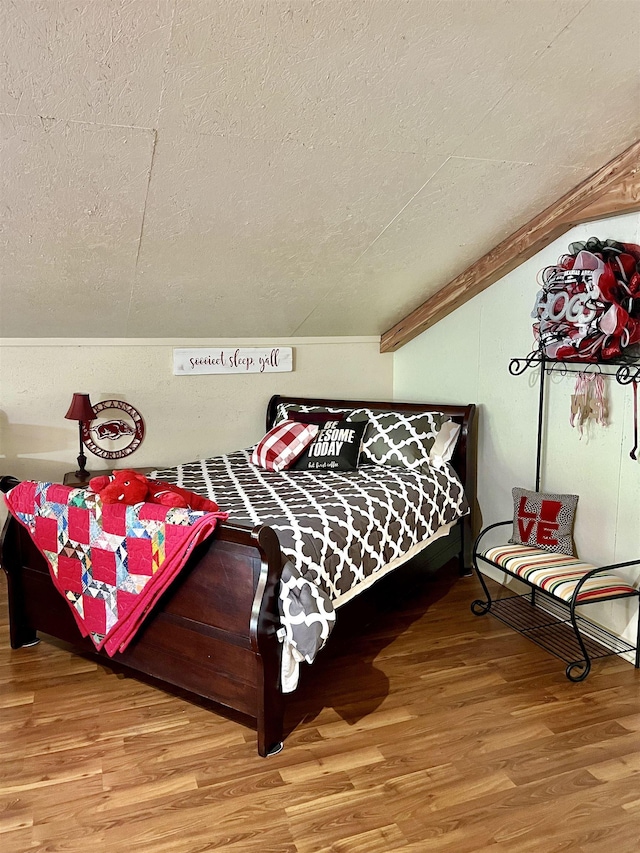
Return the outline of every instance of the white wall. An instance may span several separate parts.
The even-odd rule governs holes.
[[[538,375],[533,370],[520,377],[511,377],[508,368],[511,357],[526,355],[533,347],[531,311],[539,288],[535,277],[545,266],[555,263],[573,241],[595,237],[640,243],[640,216],[633,214],[578,226],[397,352],[394,359],[394,394],[396,399],[479,403],[479,445],[478,496],[484,525],[512,517],[511,487],[534,488],[538,391]],[[640,558],[640,462],[629,459],[633,433],[632,390],[607,379],[611,422],[607,428],[595,427],[584,439],[569,425],[570,401],[576,376],[554,377],[548,382],[546,442],[542,481],[542,490],[579,494],[575,533],[579,556],[598,564]],[[611,606],[618,629],[626,628],[630,617],[621,601]]]
[[[249,446],[263,436],[267,403],[273,393],[368,399],[391,399],[393,355],[380,355],[378,338],[317,339],[158,341],[55,341],[6,339],[0,342],[0,474],[10,474],[23,479],[60,480],[66,471],[75,470],[79,446],[77,423],[64,419],[73,392],[89,392],[93,404],[106,399],[124,400],[139,410],[145,420],[146,436],[139,450],[113,467],[164,466],[185,462]],[[219,345],[293,346],[294,350],[294,372],[273,374],[173,376],[173,346],[215,346]],[[92,471],[109,468],[109,464],[87,452],[87,468]]]

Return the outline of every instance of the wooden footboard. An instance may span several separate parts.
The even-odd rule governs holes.
[[[16,648],[36,642],[38,631],[71,643],[79,650],[186,692],[207,699],[253,720],[257,728],[258,752],[264,756],[281,748],[283,737],[283,703],[279,685],[281,648],[276,636],[278,625],[277,590],[282,561],[278,539],[270,527],[258,527],[252,530],[231,524],[220,524],[215,535],[197,547],[183,571],[158,603],[126,651],[111,658],[104,652],[97,652],[89,639],[82,638],[70,610],[52,583],[46,563],[25,529],[10,516],[4,528],[1,546],[2,566],[8,578],[11,647]]]

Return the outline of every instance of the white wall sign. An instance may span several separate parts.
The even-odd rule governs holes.
[[[293,351],[291,347],[256,348],[223,347],[211,348],[174,348],[174,375],[223,374],[289,372],[293,371]]]

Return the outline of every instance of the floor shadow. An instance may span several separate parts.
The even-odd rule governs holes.
[[[285,716],[285,738],[303,723],[316,719],[325,708],[332,708],[348,725],[353,725],[377,709],[389,692],[389,676],[375,663],[382,651],[397,639],[411,624],[425,615],[433,605],[445,596],[460,577],[457,559],[435,572],[427,570],[415,560],[379,581],[365,593],[339,609],[336,625],[326,646],[311,667],[303,663],[298,689],[286,697]]]
[[[300,684],[295,692],[286,696],[284,730],[285,738],[302,724],[316,719],[326,709],[331,709],[349,725],[354,725],[377,709],[389,693],[389,678],[380,660],[381,653],[448,593],[459,580],[459,562],[454,558],[435,570],[447,557],[437,559],[431,554],[417,557],[378,581],[373,586],[339,609],[337,623],[328,643],[312,666],[303,665]],[[46,640],[61,649],[95,660],[101,668],[123,677],[130,676],[183,698],[191,703],[217,712],[246,725],[253,725],[243,715],[169,685],[137,671],[131,672],[124,663],[96,655],[89,640],[79,643],[47,636]],[[61,618],[67,616],[71,627],[70,634],[75,634],[75,627],[67,606],[60,598]],[[6,599],[6,592],[3,588],[1,597]]]

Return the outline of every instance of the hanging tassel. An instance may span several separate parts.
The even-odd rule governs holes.
[[[591,384],[590,409],[591,415],[598,425],[608,427],[608,404],[606,396],[605,379],[600,373],[596,375],[591,375]]]
[[[581,437],[583,433],[584,423],[586,422],[588,410],[587,403],[585,374],[580,372],[577,376],[573,395],[571,397],[571,402],[570,425],[578,429]]]
[[[604,378],[601,374],[584,372],[577,375],[574,393],[571,398],[571,407],[570,422],[571,426],[577,428],[581,438],[590,421],[594,422],[602,426],[608,426],[608,404],[606,396],[606,388]]]

